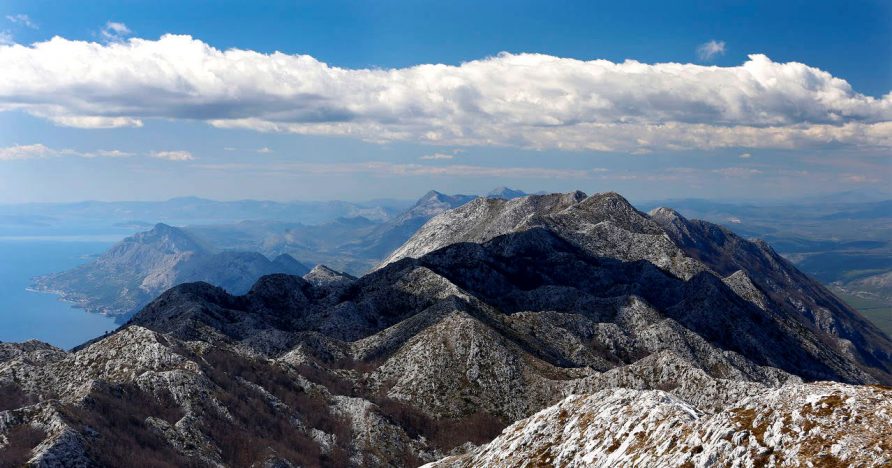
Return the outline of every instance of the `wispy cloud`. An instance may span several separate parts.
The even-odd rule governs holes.
[[[0,148],[0,161],[38,159],[69,156],[88,158],[115,158],[128,157],[134,154],[118,150],[99,150],[86,152],[69,149],[56,149],[48,147],[42,144],[31,144],[29,145],[17,145]]]
[[[711,61],[715,56],[724,55],[726,49],[726,45],[724,41],[711,40],[698,46],[697,51],[698,58],[702,61]]]
[[[470,165],[431,166],[418,164],[402,164],[375,161],[356,163],[279,163],[260,166],[246,163],[213,163],[193,164],[192,167],[210,170],[271,173],[281,174],[286,173],[297,173],[327,175],[350,174],[362,174],[408,176],[449,176],[472,177],[510,177],[548,179],[573,178],[588,178],[608,170],[602,168],[584,169],[557,169],[538,167],[497,167]]]
[[[584,61],[539,54],[503,54],[454,66],[425,64],[399,69],[347,69],[330,66],[308,55],[269,54],[235,49],[221,51],[189,36],[166,35],[157,40],[133,39],[99,44],[57,38],[23,47],[0,47],[0,111],[16,109],[68,126],[85,127],[139,126],[145,118],[198,119],[220,128],[244,128],[258,131],[343,136],[377,142],[416,141],[445,146],[505,146],[538,149],[638,152],[723,148],[809,148],[836,144],[892,149],[892,93],[877,98],[855,92],[849,83],[822,70],[797,62],[779,63],[756,53],[739,66],[709,67],[696,64]],[[707,49],[713,58],[725,48],[719,41]],[[130,28],[107,28],[114,37],[121,38]],[[84,96],[103,96],[99,101]]]
[[[748,152],[744,152],[744,153],[739,154],[739,158],[744,159],[750,159],[752,156],[752,154]]]
[[[850,183],[857,184],[875,184],[880,182],[883,180],[878,177],[860,174],[847,174],[842,176],[843,181]]]
[[[38,25],[34,22],[31,19],[28,15],[24,14],[16,14],[12,15],[6,15],[6,19],[11,22],[17,24],[33,29],[38,29]]]
[[[444,153],[436,152],[438,153],[427,154],[418,158],[421,160],[452,160],[455,156],[454,154]]]
[[[132,32],[124,23],[118,22],[108,21],[104,27],[100,31],[101,37],[108,42],[119,42],[123,40],[128,36],[132,34]]]
[[[150,157],[172,161],[189,161],[195,159],[191,152],[183,150],[176,150],[174,151],[154,151],[148,154]]]
[[[5,31],[0,31],[0,45],[12,45],[16,42],[14,42],[14,38],[11,32],[4,30]]]
[[[262,154],[266,154],[271,153],[274,151],[267,147],[262,147],[258,149],[257,148],[256,152]]]
[[[739,167],[728,167],[726,168],[721,168],[712,170],[712,172],[728,177],[749,177],[757,175],[762,174],[761,170],[753,168]]]

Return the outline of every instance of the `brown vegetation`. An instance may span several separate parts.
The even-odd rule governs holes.
[[[182,417],[182,413],[169,395],[158,398],[143,391],[134,385],[105,385],[94,388],[84,402],[83,406],[69,405],[61,408],[62,412],[85,437],[88,456],[100,466],[115,466],[127,459],[129,466],[143,468],[165,467],[175,465],[187,467],[200,465],[181,456],[158,434],[146,422],[147,418],[153,417],[174,423]]]
[[[271,364],[245,359],[235,354],[222,351],[213,351],[203,356],[210,365],[202,370],[221,388],[216,396],[224,404],[234,420],[230,421],[220,415],[207,414],[203,429],[222,451],[221,455],[225,464],[237,467],[250,466],[269,458],[281,458],[301,466],[344,466],[347,462],[348,454],[344,448],[351,439],[351,431],[348,423],[330,412],[322,396],[310,394],[283,370]],[[298,418],[303,425],[335,435],[336,445],[329,454],[321,453],[317,444],[301,429],[293,418]],[[239,381],[237,377],[260,386],[288,407],[288,412],[276,408],[267,396]]]
[[[31,456],[31,451],[45,438],[45,433],[41,430],[25,424],[13,427],[5,433],[9,443],[0,450],[0,467],[5,467],[24,466]]]
[[[0,383],[0,411],[10,410],[23,407],[37,402],[36,399],[22,391],[19,386],[12,383]]]

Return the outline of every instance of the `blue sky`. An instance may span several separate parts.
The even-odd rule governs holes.
[[[0,202],[149,199],[188,195],[217,198],[320,199],[414,198],[432,187],[449,192],[482,192],[500,184],[531,190],[617,190],[637,200],[670,197],[775,198],[848,190],[883,190],[889,183],[892,116],[892,6],[887,2],[491,2],[199,2],[48,2],[6,1],[0,7],[0,97]],[[230,49],[256,52],[250,56],[226,53]]]

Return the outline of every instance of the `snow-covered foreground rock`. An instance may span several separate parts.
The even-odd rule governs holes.
[[[858,386],[822,382],[812,384],[790,385],[741,400],[714,414],[706,414],[669,393],[657,390],[643,391],[624,389],[605,390],[591,395],[574,395],[506,428],[494,441],[467,454],[446,458],[425,467],[543,467],[688,466],[692,467],[801,466],[889,466],[892,462],[892,387]]]

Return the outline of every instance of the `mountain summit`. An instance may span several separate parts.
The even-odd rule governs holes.
[[[643,214],[617,194],[572,192],[511,199],[479,198],[434,217],[373,272],[357,279],[320,266],[303,278],[284,274],[264,276],[241,297],[203,282],[175,286],[150,303],[121,330],[69,353],[38,343],[6,344],[0,349],[1,429],[23,459],[41,465],[62,458],[113,465],[136,455],[146,462],[240,466],[336,465],[369,466],[416,465],[446,457],[445,466],[512,465],[511,452],[552,465],[588,460],[599,466],[640,458],[647,447],[658,447],[653,463],[694,464],[726,452],[742,464],[890,463],[892,456],[879,435],[892,429],[887,410],[888,388],[863,384],[892,383],[892,341],[760,242],[745,240],[718,226],[683,218],[666,208]],[[845,419],[852,438],[825,445],[824,434]],[[608,445],[599,429],[614,428]]]

